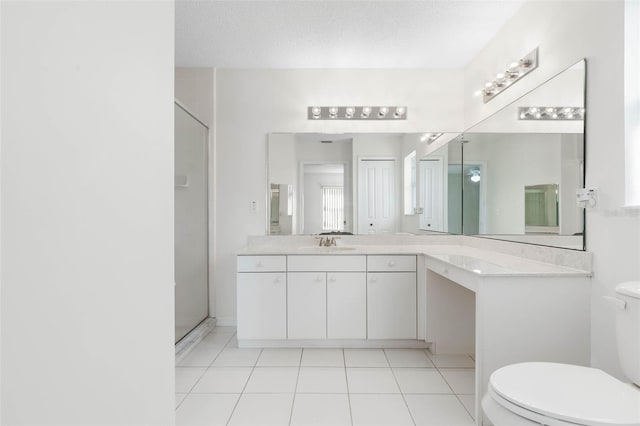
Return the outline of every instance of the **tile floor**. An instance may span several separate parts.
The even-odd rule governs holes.
[[[426,349],[238,349],[234,327],[218,327],[209,334],[183,359],[176,365],[176,425],[275,425],[279,426],[296,425],[366,425],[435,425],[440,426],[473,425],[474,405],[474,359],[469,355],[433,355]]]

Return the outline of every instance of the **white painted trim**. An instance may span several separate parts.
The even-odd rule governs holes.
[[[185,358],[187,354],[197,346],[207,334],[216,327],[216,318],[207,318],[180,340],[175,346],[175,363],[177,364]]]
[[[238,340],[238,348],[336,348],[428,348],[432,345],[422,340],[409,339],[377,340],[370,340],[350,339],[344,340],[330,339],[324,340]]]

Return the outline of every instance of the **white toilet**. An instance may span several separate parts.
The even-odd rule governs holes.
[[[589,426],[640,426],[640,282],[628,282],[616,286],[617,298],[608,298],[618,306],[616,327],[619,356],[623,371],[634,384],[625,383],[597,369],[567,364],[531,362],[509,365],[495,371],[490,378],[487,393],[481,402],[485,416],[496,426],[523,426],[527,425],[572,426],[582,425]]]

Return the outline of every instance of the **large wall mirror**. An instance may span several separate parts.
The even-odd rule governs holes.
[[[351,134],[271,133],[268,140],[268,233],[276,235],[301,234],[335,234],[344,233],[359,234],[420,233],[422,227],[427,231],[447,232],[450,228],[455,232],[461,233],[462,225],[458,219],[449,219],[459,207],[445,208],[446,194],[437,191],[425,193],[424,189],[433,182],[424,180],[424,176],[441,176],[439,184],[447,186],[449,150],[461,149],[459,145],[445,143],[457,137],[459,133],[357,133]],[[425,158],[429,145],[436,142],[443,145],[441,151]],[[461,151],[450,155],[460,167]]]
[[[462,234],[527,243],[584,250],[584,211],[578,207],[575,198],[576,189],[584,186],[585,61],[582,60],[463,133],[370,133],[347,134],[271,133],[268,140],[267,232],[271,234],[318,234],[439,233]]]
[[[462,148],[463,161],[462,180],[463,234],[584,250],[584,212],[576,204],[576,189],[584,186],[585,61],[584,59],[475,126],[464,132]]]

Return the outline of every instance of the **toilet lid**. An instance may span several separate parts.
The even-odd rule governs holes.
[[[622,382],[598,369],[565,364],[532,362],[510,365],[496,370],[490,377],[489,385],[496,394],[508,401],[525,409],[551,418],[587,426],[608,426],[613,425],[640,426],[640,390]]]

